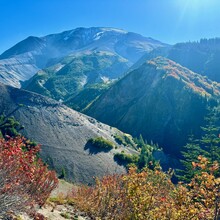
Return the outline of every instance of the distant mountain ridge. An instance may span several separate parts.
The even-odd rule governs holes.
[[[34,37],[32,36],[20,42],[0,55],[0,82],[11,85],[16,87],[20,87],[20,82],[27,80],[39,70],[55,64],[56,60],[69,55],[77,51],[108,51],[124,58],[128,60],[130,66],[146,53],[158,47],[164,46],[165,44],[151,38],[147,38],[135,33],[125,31],[113,28],[105,28],[94,27],[90,28],[78,28],[69,31],[65,31],[61,33],[48,35],[44,37]]]
[[[185,145],[189,134],[192,132],[196,135],[200,134],[200,127],[204,122],[204,117],[207,112],[206,107],[208,103],[214,103],[220,96],[220,84],[212,81],[183,67],[168,59],[162,57],[158,57],[143,63],[140,67],[132,71],[127,75],[116,83],[110,89],[100,96],[98,100],[86,110],[86,113],[99,120],[108,124],[116,127],[135,136],[141,135],[149,141],[153,141],[163,147],[166,153],[175,154],[180,154],[180,147]]]
[[[147,60],[160,56],[162,56],[172,60],[184,66],[193,71],[209,78],[214,81],[220,82],[220,38],[213,38],[209,39],[202,39],[198,42],[194,42],[178,43],[172,46],[165,47],[156,49],[149,53],[143,56],[132,68],[133,70],[139,66]]]

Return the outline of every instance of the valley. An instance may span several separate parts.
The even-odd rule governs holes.
[[[215,197],[219,188],[219,176],[218,165],[220,157],[219,115],[220,87],[219,38],[205,39],[195,42],[182,42],[172,45],[135,33],[115,28],[101,27],[79,28],[39,37],[30,36],[8,49],[0,55],[0,135],[2,143],[2,153],[11,144],[21,141],[16,152],[20,156],[26,153],[36,153],[30,160],[36,167],[39,157],[43,162],[39,164],[50,174],[50,170],[55,171],[57,176],[51,184],[53,189],[58,183],[57,177],[72,183],[77,190],[64,196],[57,194],[55,198],[50,197],[45,203],[57,213],[50,214],[47,209],[40,209],[45,216],[60,216],[64,217],[69,215],[56,209],[60,204],[63,210],[68,209],[74,219],[74,212],[85,215],[89,218],[112,219],[113,212],[117,219],[144,219],[149,214],[162,220],[161,214],[155,207],[159,206],[170,219],[180,219],[178,212],[186,219],[193,219],[194,214],[199,216],[201,209],[205,219],[211,216],[206,207],[197,207],[194,202],[196,192],[205,197],[203,201],[208,201],[205,195]],[[153,205],[145,210],[137,198]],[[211,200],[209,209],[213,212],[216,198]],[[179,203],[180,194],[189,196],[190,200],[189,204],[185,202],[186,198],[182,196]],[[23,168],[28,174],[25,160],[19,159],[25,164],[24,168],[16,167],[19,171]],[[34,151],[38,143],[41,147],[39,154]],[[185,186],[177,182],[183,178]],[[205,188],[208,181],[212,181],[209,187]],[[96,199],[103,205],[96,206]],[[9,153],[8,162],[13,157]],[[169,214],[167,210],[172,206],[172,210]],[[124,210],[119,208],[123,202]],[[50,183],[46,176],[44,181]],[[22,140],[22,135],[28,140]],[[30,178],[28,184],[34,181]],[[189,213],[190,206],[193,211]],[[134,211],[130,212],[130,206]]]

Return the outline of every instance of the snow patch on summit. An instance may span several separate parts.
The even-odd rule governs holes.
[[[108,32],[111,31],[123,34],[127,34],[129,32],[121,29],[113,28],[102,28],[100,29],[107,32],[108,30]]]
[[[101,32],[97,33],[94,37],[94,40],[99,40],[103,34],[105,32]]]

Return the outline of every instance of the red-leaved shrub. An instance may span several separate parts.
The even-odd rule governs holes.
[[[26,210],[37,205],[43,205],[51,192],[58,185],[58,180],[54,171],[49,171],[46,165],[36,156],[40,149],[40,145],[33,147],[29,146],[27,142],[24,138],[20,137],[15,137],[17,138],[0,139],[0,218],[6,215],[10,212],[18,213]]]

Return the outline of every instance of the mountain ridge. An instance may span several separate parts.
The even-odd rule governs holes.
[[[27,38],[4,52],[0,56],[0,81],[7,84],[17,87],[20,87],[20,81],[24,81],[27,80],[36,73],[40,69],[48,67],[53,59],[61,58],[77,51],[108,51],[119,55],[128,60],[131,65],[139,59],[145,53],[155,48],[164,46],[165,44],[151,38],[147,38],[135,33],[115,29],[94,27],[92,28],[78,28],[60,33],[56,34],[52,34],[42,37],[36,37],[32,36]]]
[[[131,67],[131,70],[136,68],[142,64],[145,60],[149,60],[156,57],[161,56],[165,57],[172,60],[177,63],[193,71],[209,78],[214,81],[220,82],[220,76],[218,73],[220,70],[219,60],[220,56],[220,38],[211,38],[209,39],[202,39],[199,41],[192,42],[178,43],[174,45],[161,48],[157,48],[150,53],[146,54]]]
[[[189,134],[192,130],[196,136],[200,134],[200,127],[204,122],[204,117],[207,112],[206,107],[208,103],[215,103],[214,99],[219,98],[219,93],[220,89],[219,84],[189,70],[170,60],[160,57],[158,57],[144,63],[143,65],[127,74],[124,78],[115,83],[111,88],[99,97],[85,112],[89,115],[101,121],[116,127],[137,137],[141,134],[147,141],[152,141],[159,144],[159,146],[163,147],[166,153],[175,154],[179,154],[180,148],[185,145]]]

